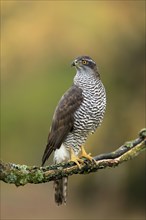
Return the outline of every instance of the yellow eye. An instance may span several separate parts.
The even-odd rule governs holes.
[[[84,60],[83,59],[82,64],[86,65],[84,64],[87,64],[87,62],[88,61]]]

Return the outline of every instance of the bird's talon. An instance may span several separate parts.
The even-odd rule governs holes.
[[[92,157],[92,161],[95,165],[96,164],[96,160],[93,158]]]
[[[93,156],[92,158],[91,153],[87,154],[83,146],[81,146],[81,159],[83,157],[92,162],[93,160]]]
[[[80,162],[81,163],[85,162],[84,161],[76,156],[72,148],[70,148],[70,158],[69,162],[73,162],[77,165],[80,170],[81,168]]]

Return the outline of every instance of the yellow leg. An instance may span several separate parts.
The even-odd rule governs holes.
[[[83,157],[91,161],[92,162],[94,160],[92,156],[91,157],[91,153],[87,154],[87,152],[86,152],[84,147],[82,145],[81,147],[81,157]]]
[[[77,165],[80,170],[81,168],[81,167],[79,163],[80,162],[81,163],[85,162],[84,161],[76,156],[72,148],[70,148],[70,157],[71,157],[69,161],[76,163],[76,165]]]

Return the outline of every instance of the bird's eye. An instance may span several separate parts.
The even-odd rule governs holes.
[[[83,59],[82,64],[86,65],[84,64],[87,64],[87,62],[88,61],[84,60]]]

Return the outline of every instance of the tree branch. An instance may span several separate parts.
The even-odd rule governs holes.
[[[85,159],[83,164],[81,164],[81,169],[78,168],[73,162],[57,164],[44,167],[31,166],[23,165],[18,165],[11,163],[5,163],[1,161],[0,164],[0,180],[4,181],[5,183],[14,184],[17,186],[21,186],[30,183],[36,184],[48,182],[57,179],[75,174],[89,174],[89,173],[98,171],[99,169],[103,169],[107,167],[115,167],[124,162],[134,158],[135,157],[146,149],[146,129],[142,129],[139,133],[139,137],[137,139],[127,142],[116,150],[112,152],[99,155],[98,155],[94,157],[95,161],[91,162],[90,162],[86,160]]]

